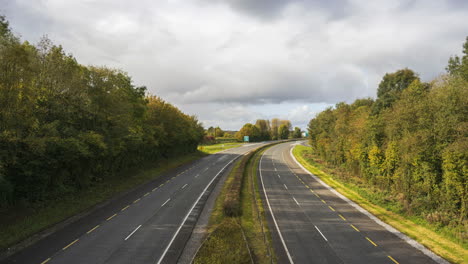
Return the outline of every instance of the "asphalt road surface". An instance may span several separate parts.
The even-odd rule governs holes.
[[[4,260],[3,263],[30,263],[34,264],[55,263],[79,264],[106,263],[175,263],[180,255],[206,200],[220,175],[227,172],[233,161],[241,155],[259,146],[261,144],[248,144],[241,147],[230,149],[221,153],[208,156],[164,174],[153,181],[117,198],[75,222],[63,228]]]
[[[370,263],[374,264],[383,263],[389,264],[402,263],[438,263],[409,244],[374,221],[314,179],[300,167],[291,157],[290,149],[294,143],[283,143],[270,148],[263,154],[259,166],[261,182],[260,186],[263,197],[266,201],[265,205],[270,213],[268,221],[273,238],[274,244],[280,263]],[[439,263],[444,263],[443,259],[438,259]]]

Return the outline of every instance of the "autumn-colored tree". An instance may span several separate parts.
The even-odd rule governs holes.
[[[467,206],[468,200],[468,125],[468,81],[465,77],[465,71],[468,66],[468,38],[463,47],[464,58],[452,57],[447,68],[448,74],[428,83],[422,82],[413,71],[406,69],[385,75],[378,88],[378,97],[375,101],[371,99],[358,99],[353,104],[340,103],[320,113],[309,122],[309,140],[314,155],[321,160],[346,172],[341,176],[345,180],[363,182],[380,190],[389,200],[397,197],[405,213],[418,215],[442,225],[448,225],[462,228],[467,226],[468,216]]]
[[[0,207],[10,207],[19,203],[26,204],[60,198],[63,194],[79,192],[100,181],[117,176],[121,170],[140,165],[144,162],[151,162],[176,155],[195,151],[204,134],[203,128],[195,117],[184,114],[174,106],[157,97],[146,95],[146,88],[133,85],[131,78],[125,72],[104,67],[81,66],[72,55],[66,54],[62,47],[55,45],[47,38],[43,38],[38,45],[32,45],[15,37],[4,17],[0,18]]]

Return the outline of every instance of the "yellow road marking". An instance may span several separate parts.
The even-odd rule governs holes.
[[[176,176],[174,176],[170,179],[175,179]],[[177,175],[178,176],[181,174]]]
[[[325,202],[322,198],[321,200],[322,202],[326,204],[326,200]]]
[[[158,187],[161,187],[165,184],[162,184]]]
[[[150,193],[149,192],[145,194],[144,197],[148,196]]]
[[[357,228],[352,224],[350,224],[351,227],[358,232],[360,232],[358,228]]]
[[[310,187],[307,185],[304,186],[309,189]]]
[[[101,225],[98,225],[88,231],[87,234],[91,233],[92,232],[100,226]]]
[[[115,214],[106,219],[108,222],[110,220],[118,214]]]
[[[333,207],[329,206],[328,207],[333,211],[335,211],[335,209]]]
[[[130,205],[127,205],[127,206],[121,209],[121,211],[123,211],[130,207]]]
[[[156,187],[152,189],[153,193],[158,187]]]
[[[316,193],[314,193],[317,198],[320,198],[320,196]]]
[[[315,192],[311,189],[310,191],[313,193]]]
[[[398,262],[393,258],[390,256],[387,257],[392,260],[394,263],[399,264],[399,262]]]
[[[366,237],[367,240],[376,247],[377,247],[377,244],[373,242],[370,238]]]
[[[338,214],[340,217],[341,218],[345,221],[346,221],[346,218],[344,217],[340,214]]]
[[[50,261],[52,259],[50,258],[47,259],[40,263],[40,264],[44,264]]]
[[[166,183],[170,182],[170,180],[167,180]]]
[[[136,203],[140,201],[140,198],[136,199],[133,203]]]
[[[63,248],[62,250],[65,250],[71,246],[79,240],[80,239],[77,239],[75,240]]]

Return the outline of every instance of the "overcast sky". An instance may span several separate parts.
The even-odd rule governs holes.
[[[206,127],[219,125],[224,129],[238,130],[243,124],[261,118],[277,117],[290,119],[294,126],[306,127],[309,120],[318,112],[340,101],[351,102],[360,97],[375,97],[378,83],[385,73],[408,67],[418,72],[423,80],[430,80],[443,72],[449,56],[460,53],[463,42],[468,33],[468,1],[462,0],[371,0],[327,0],[317,1],[295,0],[141,0],[137,1],[119,0],[0,0],[0,14],[6,15],[15,33],[35,44],[44,34],[74,55],[80,63],[87,65],[103,65],[124,70],[132,77],[136,85],[145,85],[151,93],[157,95],[174,104],[187,113],[197,115]]]

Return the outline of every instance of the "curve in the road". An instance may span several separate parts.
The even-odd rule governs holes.
[[[5,259],[2,263],[98,263],[172,263],[176,262],[193,227],[186,222],[195,223],[197,217],[194,208],[203,208],[204,197],[209,196],[211,190],[219,178],[220,174],[225,173],[235,159],[242,155],[259,146],[259,144],[249,144],[205,157],[189,165],[176,169],[161,176],[152,182],[140,187],[92,212],[75,222],[48,236],[31,246]]]
[[[288,261],[292,263],[446,263],[444,259],[439,259],[428,256],[379,224],[340,196],[336,194],[334,190],[325,186],[296,163],[291,152],[292,143],[285,143],[269,148],[263,155],[259,163],[259,175],[266,202],[267,208],[271,215],[270,228],[278,233],[279,241],[274,241],[275,249],[279,252],[284,252],[287,257],[280,261]]]

